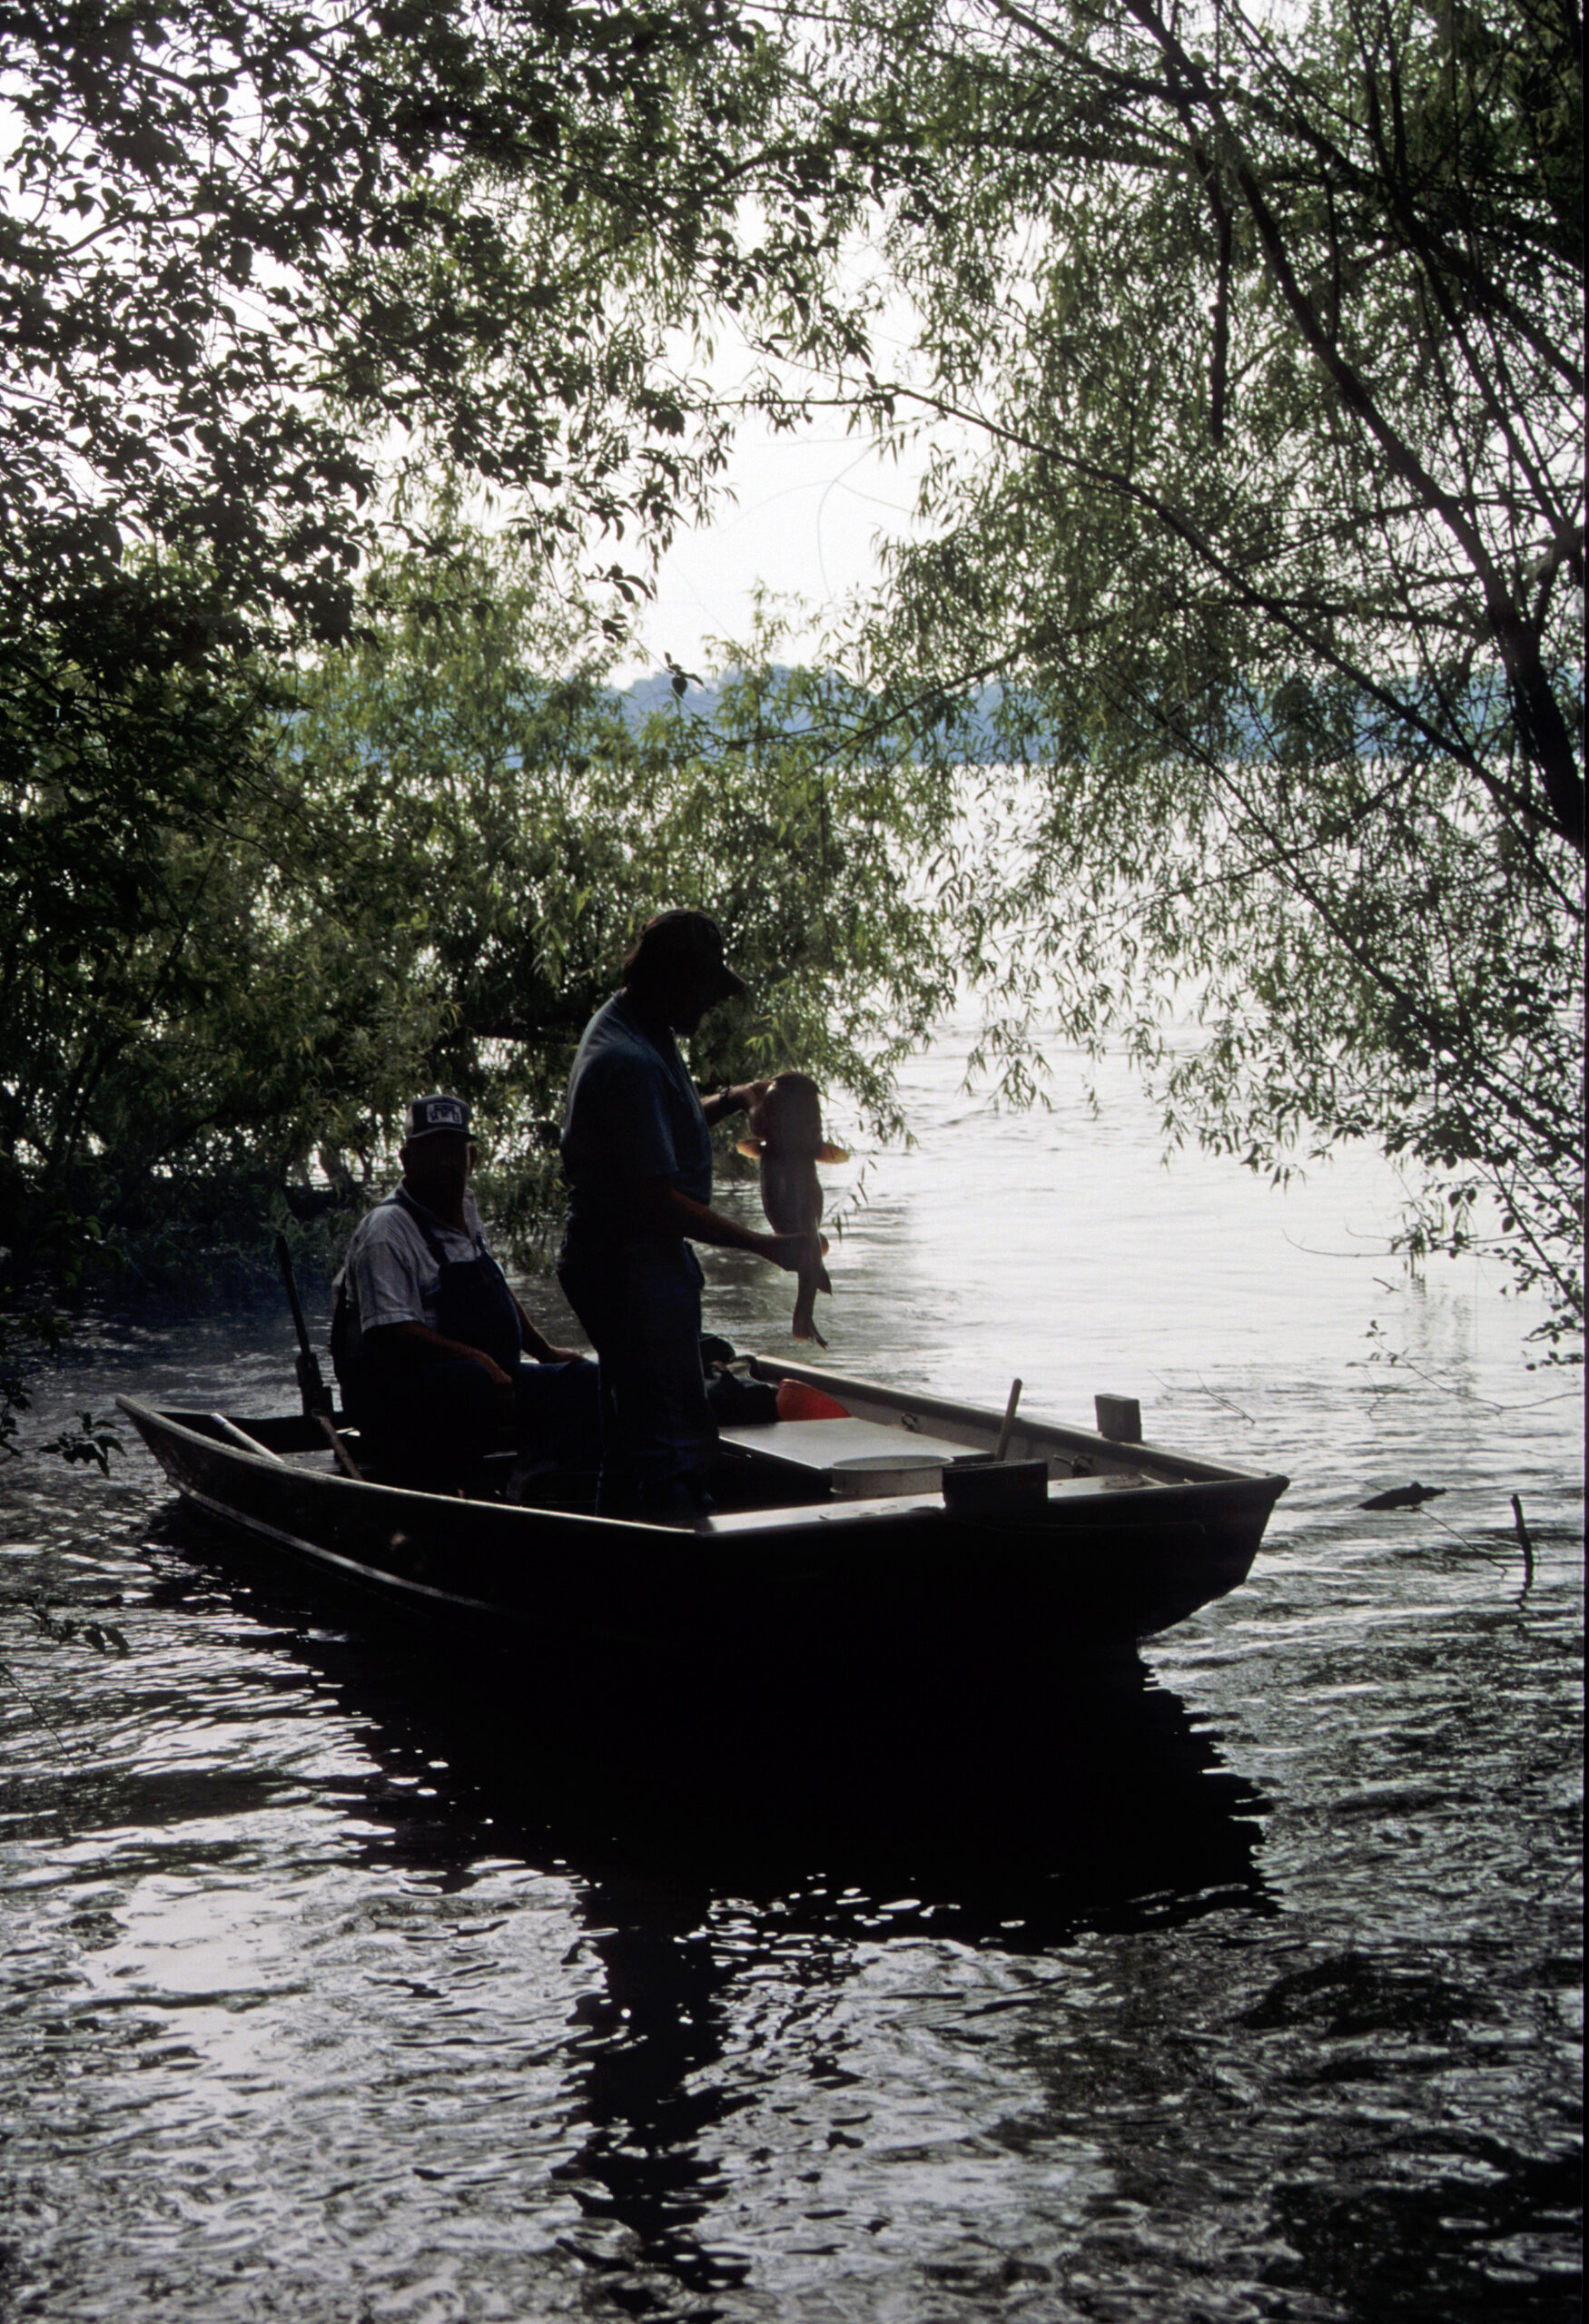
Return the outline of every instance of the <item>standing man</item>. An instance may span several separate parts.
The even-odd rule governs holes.
[[[790,1272],[814,1267],[828,1290],[815,1236],[758,1234],[712,1209],[711,1124],[754,1103],[765,1084],[730,1086],[702,1100],[685,1067],[675,1036],[692,1037],[708,1008],[747,989],[725,962],[721,931],[705,912],[672,909],[649,921],[626,957],[624,988],[597,1013],[585,1030],[571,1071],[561,1148],[570,1196],[558,1279],[600,1357],[602,1449],[598,1513],[639,1515],[656,1522],[694,1523],[712,1508],[705,1477],[716,1432],[706,1398],[699,1347],[702,1274],[690,1242],[749,1251]]]
[[[487,1246],[469,1184],[477,1158],[466,1102],[440,1094],[416,1100],[408,1109],[400,1186],[355,1227],[336,1287],[331,1351],[346,1409],[377,1460],[402,1482],[441,1491],[467,1482],[487,1452],[500,1445],[516,1445],[535,1460],[568,1468],[594,1466],[598,1443],[597,1369],[574,1351],[551,1346],[526,1315]]]

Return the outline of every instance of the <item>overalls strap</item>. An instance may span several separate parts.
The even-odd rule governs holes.
[[[467,1262],[449,1258],[432,1217],[400,1187],[394,1197],[418,1226],[439,1269],[436,1330],[441,1336],[480,1350],[508,1372],[519,1362],[523,1336],[517,1307],[501,1270],[486,1247],[482,1235],[475,1233],[476,1257]]]

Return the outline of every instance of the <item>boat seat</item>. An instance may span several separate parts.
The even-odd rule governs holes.
[[[943,1468],[980,1459],[977,1448],[894,1425],[847,1416],[720,1428],[719,1444],[739,1458],[767,1464],[777,1472],[844,1494],[870,1497],[936,1491]]]

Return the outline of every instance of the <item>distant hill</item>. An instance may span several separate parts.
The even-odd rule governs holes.
[[[721,697],[718,686],[688,684],[681,701],[675,695],[671,674],[665,670],[634,680],[617,697],[631,723],[637,725],[655,714],[670,710],[676,703],[682,711],[715,719]]]
[[[637,726],[651,715],[674,710],[712,722],[717,717],[724,687],[733,674],[716,683],[687,683],[683,696],[675,695],[672,675],[666,669],[631,682],[617,697],[628,721]],[[961,730],[967,760],[993,760],[999,755],[994,721],[1002,695],[997,687],[986,687],[979,694],[973,724]],[[788,665],[773,665],[771,675],[775,683],[796,675]],[[791,731],[798,731],[813,722],[804,715],[791,723]]]
[[[627,718],[637,726],[652,714],[677,710],[711,723],[716,719],[726,678],[703,684],[688,683],[681,698],[674,694],[672,675],[666,669],[636,680],[615,697]],[[1019,711],[1020,694],[992,684],[980,688],[970,717],[956,728],[957,755],[967,764],[997,764],[1010,757],[1009,740],[1000,738],[1001,713],[1008,724],[1011,706]],[[1488,677],[1470,681],[1466,711],[1475,732],[1495,734],[1505,724],[1507,704],[1504,682]],[[1364,758],[1376,758],[1402,746],[1395,715],[1364,696],[1357,746]],[[1026,746],[1034,757],[1041,757],[1045,738],[1042,713],[1033,703],[1024,722]],[[1250,713],[1238,713],[1237,728],[1248,748],[1262,748],[1264,736]],[[771,675],[777,681],[796,675],[785,665],[775,665]],[[791,731],[798,731],[813,722],[804,715],[792,722]]]

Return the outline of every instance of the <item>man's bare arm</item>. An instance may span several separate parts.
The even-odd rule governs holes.
[[[516,1295],[510,1292],[520,1324],[524,1350],[536,1363],[553,1364],[588,1360],[586,1352],[576,1348],[560,1346],[549,1342],[529,1317]]]
[[[637,1207],[640,1224],[654,1232],[678,1235],[713,1246],[745,1250],[788,1272],[814,1270],[820,1289],[832,1291],[823,1263],[818,1235],[784,1235],[757,1233],[686,1195],[667,1179],[645,1181],[637,1195]]]
[[[749,1112],[765,1094],[769,1084],[763,1080],[741,1085],[733,1085],[701,1098],[702,1110],[708,1126],[715,1126],[718,1121],[736,1113]]]

